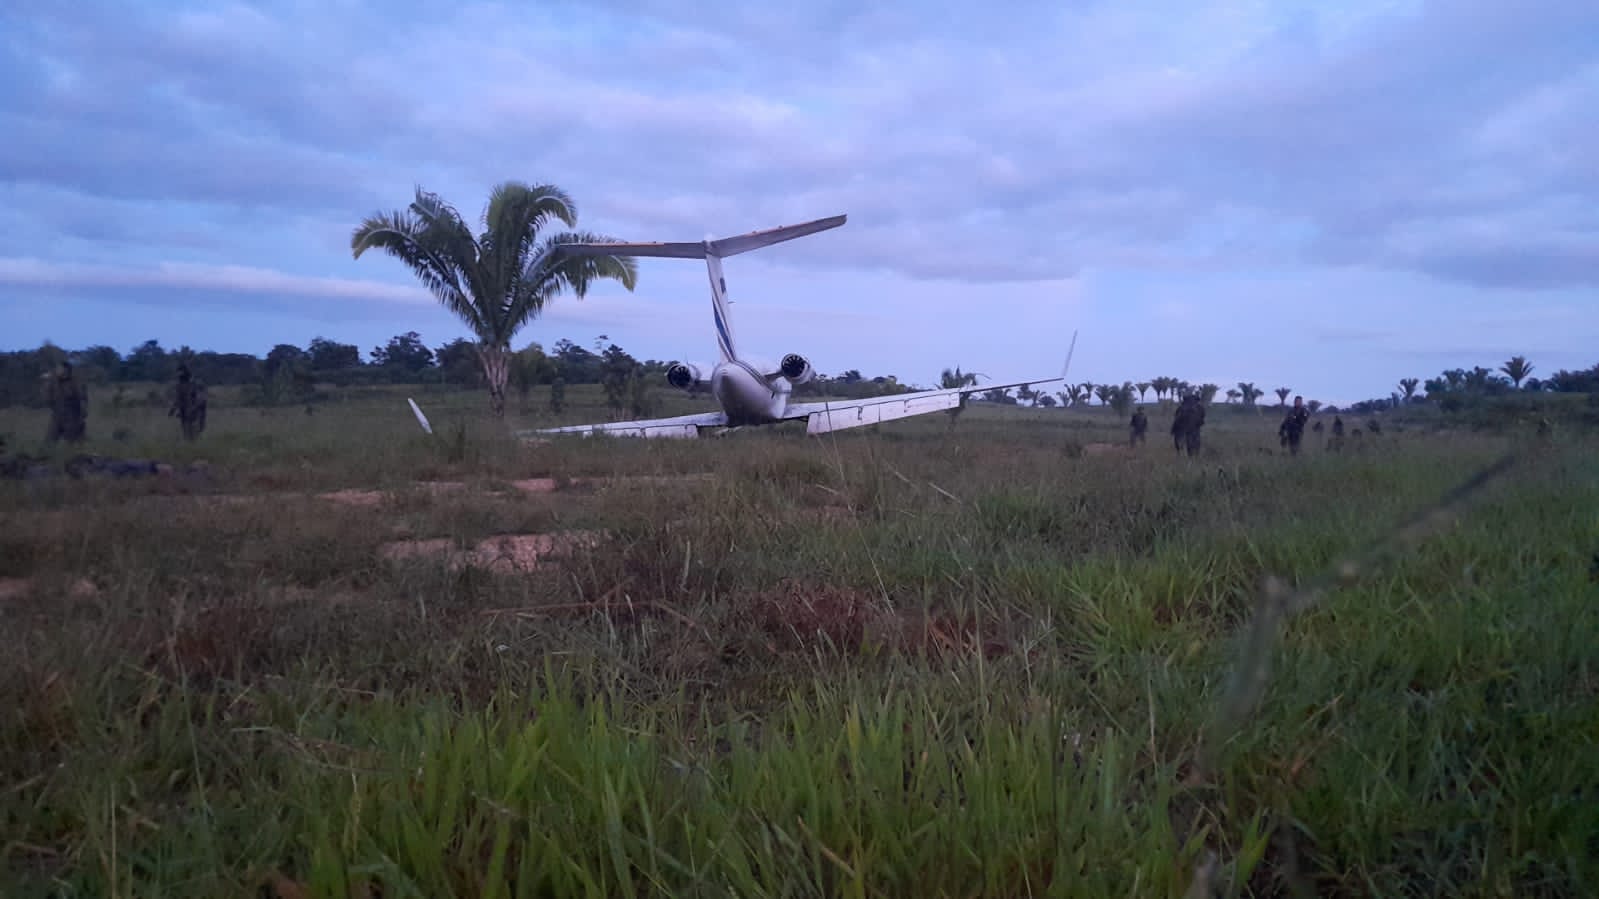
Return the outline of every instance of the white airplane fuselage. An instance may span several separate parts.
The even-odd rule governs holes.
[[[710,375],[710,387],[712,395],[728,418],[729,425],[765,424],[779,421],[787,406],[792,386],[782,377],[767,379],[757,366],[739,359],[717,362]]]
[[[776,365],[765,360],[736,352],[722,259],[843,225],[846,216],[838,216],[726,238],[690,242],[650,243],[601,242],[562,245],[563,252],[581,256],[609,255],[704,260],[709,284],[712,320],[719,358],[716,363],[680,361],[668,366],[665,379],[672,387],[693,392],[707,388],[721,410],[660,419],[567,426],[540,430],[532,433],[605,433],[652,437],[695,437],[701,428],[774,424],[786,420],[807,420],[806,433],[819,434],[954,408],[976,388],[923,391],[834,402],[792,402],[793,389],[818,377],[807,357],[790,351]],[[1010,387],[1062,380],[1062,376],[1000,385]]]

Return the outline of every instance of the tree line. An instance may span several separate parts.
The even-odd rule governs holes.
[[[1485,398],[1542,393],[1576,393],[1599,394],[1599,364],[1584,370],[1560,370],[1542,379],[1531,376],[1535,368],[1525,356],[1515,355],[1494,370],[1481,366],[1449,369],[1425,380],[1413,377],[1401,379],[1389,396],[1358,401],[1342,409],[1311,398],[1305,402],[1311,412],[1371,414],[1412,404],[1434,404],[1445,411],[1457,411]],[[1223,395],[1227,403],[1253,409],[1267,392],[1252,382],[1241,382],[1223,392],[1218,384],[1194,384],[1179,378],[1164,376],[1142,381],[1125,381],[1119,384],[1084,381],[1050,393],[1026,388],[988,390],[977,395],[978,400],[1003,404],[1069,408],[1092,406],[1095,399],[1121,416],[1129,415],[1135,403],[1147,402],[1152,392],[1157,402],[1196,393],[1207,406]],[[948,388],[977,385],[976,376],[956,368],[942,371],[941,387]],[[1271,391],[1277,398],[1277,408],[1285,408],[1294,391],[1289,387],[1276,387]]]
[[[1457,411],[1491,398],[1544,393],[1575,393],[1599,395],[1599,363],[1587,369],[1568,370],[1561,369],[1543,378],[1532,377],[1535,368],[1524,355],[1514,355],[1495,370],[1479,365],[1469,369],[1458,367],[1442,371],[1434,377],[1423,379],[1412,377],[1401,379],[1387,397],[1367,399],[1351,405],[1350,410],[1363,413],[1382,411],[1420,403],[1431,403],[1448,412]]]
[[[163,385],[175,381],[179,365],[187,366],[193,377],[210,387],[242,387],[245,404],[264,405],[311,402],[321,397],[319,386],[444,385],[481,390],[487,383],[475,341],[458,338],[431,348],[416,331],[409,331],[363,353],[357,345],[318,336],[303,347],[278,343],[263,355],[195,350],[186,345],[170,350],[155,339],[146,340],[124,353],[105,344],[70,350],[48,343],[36,349],[0,353],[0,405],[43,406],[45,377],[63,362],[70,363],[77,377],[87,385]],[[665,373],[677,360],[638,359],[601,334],[587,347],[565,338],[547,349],[535,341],[507,356],[507,386],[521,395],[525,406],[534,388],[548,387],[555,412],[564,405],[564,388],[569,385],[602,385],[612,408],[644,415],[655,405],[651,389],[666,386]],[[853,369],[836,376],[821,376],[795,388],[797,394],[861,397],[909,391],[894,375],[868,377]]]

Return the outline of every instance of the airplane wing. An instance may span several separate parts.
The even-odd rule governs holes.
[[[790,404],[783,417],[790,419],[807,418],[807,434],[815,435],[956,408],[964,395],[1002,389],[1060,381],[1065,378],[1060,376],[1012,383],[932,390],[853,400]]]
[[[782,226],[719,239],[709,239],[698,242],[610,242],[565,244],[558,247],[558,252],[577,256],[610,255],[644,257],[701,259],[711,256],[724,258],[838,227],[846,223],[847,215],[836,215],[799,224]]]
[[[785,415],[787,419],[808,418],[807,433],[813,435],[956,408],[965,395],[993,390],[1064,381],[1074,353],[1077,336],[1074,332],[1060,376],[1011,383],[932,390],[847,401],[789,404]]]
[[[717,411],[668,418],[567,426],[518,432],[518,436],[563,434],[602,435],[655,438],[696,438],[700,428],[725,426],[728,420],[723,412]]]

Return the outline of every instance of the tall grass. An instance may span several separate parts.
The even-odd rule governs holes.
[[[1591,435],[1541,449],[1510,435],[1406,434],[1341,454],[1271,455],[1273,422],[1222,421],[1198,461],[1161,451],[1074,457],[1068,446],[1120,436],[1109,416],[971,408],[952,429],[942,416],[835,438],[743,433],[704,442],[581,441],[526,447],[473,423],[461,449],[421,437],[402,402],[352,401],[345,427],[226,409],[201,445],[177,446],[149,420],[148,455],[207,457],[214,474],[183,484],[75,482],[0,485],[0,577],[31,579],[32,590],[0,600],[11,651],[0,665],[0,893],[7,895],[318,895],[1112,895],[1276,894],[1583,895],[1599,890],[1599,608],[1588,570],[1599,544],[1599,455]],[[463,547],[492,534],[607,528],[600,544],[513,574],[381,555],[392,539],[444,537]],[[503,489],[515,477],[712,472],[711,480],[573,485],[546,495]],[[1532,455],[1457,506],[1437,508],[1441,497],[1510,449]],[[350,485],[386,488],[380,507],[344,507],[311,494]],[[1238,672],[1258,662],[1268,679],[1229,717]],[[1412,542],[1394,543],[1396,530],[1428,508],[1441,512]],[[1265,595],[1283,600],[1281,622],[1254,643]],[[441,494],[406,485],[445,478],[470,486]],[[1351,555],[1363,561],[1356,577],[1331,577]]]

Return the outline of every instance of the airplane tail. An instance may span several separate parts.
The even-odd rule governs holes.
[[[701,258],[705,260],[710,283],[718,342],[724,362],[737,359],[727,306],[726,285],[720,259],[842,226],[847,220],[847,215],[837,215],[804,223],[779,227],[716,240],[708,239],[699,242],[595,243],[578,243],[563,245],[562,251],[578,255],[608,255],[665,258]]]

